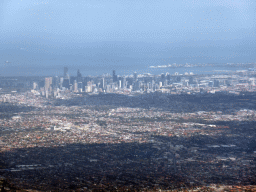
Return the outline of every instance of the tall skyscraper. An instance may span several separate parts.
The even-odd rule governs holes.
[[[99,86],[103,91],[105,88],[105,81],[104,77],[103,77],[100,83],[100,86]]]
[[[124,77],[123,80],[123,88],[127,89],[125,88],[127,88],[127,84],[126,77]]]
[[[70,80],[69,76],[67,72],[68,72],[68,68],[66,67],[64,67],[64,77],[62,86],[68,89],[70,89]]]
[[[78,82],[78,88],[79,92],[82,92],[83,90],[83,83],[82,82]]]
[[[137,72],[134,72],[133,77],[134,79],[132,80],[136,81],[137,79]]]
[[[167,84],[171,83],[170,82],[171,77],[169,73],[167,71],[166,76]]]
[[[76,80],[74,82],[74,92],[78,92],[78,84]]]
[[[220,85],[220,84],[219,80],[214,80],[214,85],[212,86],[216,87],[219,87]]]
[[[92,82],[90,81],[88,82],[87,83],[87,92],[92,92]]]
[[[113,82],[117,82],[117,75],[115,74],[115,70],[113,70]]]
[[[118,82],[118,88],[121,89],[122,85],[122,81],[120,79]]]
[[[53,77],[52,81],[52,85],[54,89],[56,89],[60,87],[60,78],[58,76],[54,76],[56,77]]]
[[[82,74],[81,74],[79,69],[78,68],[77,75],[77,82],[82,82]]]
[[[64,87],[68,89],[70,88],[70,82],[69,78],[65,78],[63,81],[62,87]]]
[[[38,87],[38,84],[35,82],[33,82],[33,88],[35,91]]]
[[[52,81],[52,77],[48,77],[46,78],[45,79],[45,90],[47,91],[51,91],[50,88],[51,90]]]
[[[68,73],[68,68],[66,67],[64,67],[64,78],[67,78],[68,76],[67,71]]]
[[[163,72],[161,75],[161,81],[163,85],[165,81],[165,74]]]

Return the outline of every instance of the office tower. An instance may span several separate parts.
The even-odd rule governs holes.
[[[153,89],[155,85],[155,81],[153,79],[151,83],[152,83],[152,87]]]
[[[103,77],[99,86],[102,90],[105,88],[105,79]]]
[[[63,86],[64,78],[62,76],[60,79],[60,88],[64,87]]]
[[[83,91],[83,83],[82,82],[78,82],[78,91],[81,92]]]
[[[87,85],[87,82],[91,81],[91,78],[87,76],[88,77],[85,77],[83,82],[84,82],[85,85]]]
[[[92,82],[90,81],[88,82],[87,83],[87,92],[92,92]]]
[[[159,88],[161,87],[157,84],[155,84],[155,90],[161,89]]]
[[[113,82],[117,82],[117,75],[115,74],[115,70],[113,70]]]
[[[133,91],[135,91],[139,90],[140,86],[139,81],[135,81],[133,87]]]
[[[123,88],[127,88],[127,84],[126,77],[124,77],[123,80]]]
[[[219,80],[214,80],[214,87],[219,87],[220,83]]]
[[[122,81],[120,79],[119,81],[118,88],[121,89],[122,85]]]
[[[45,79],[45,90],[47,91],[51,91],[50,88],[51,90],[52,81],[52,77],[48,77],[46,78]]]
[[[176,77],[176,82],[180,82],[181,81],[181,77],[179,76]]]
[[[123,88],[124,86],[124,81],[123,77],[118,77],[118,83],[117,81],[118,85],[118,88]]]
[[[137,81],[137,72],[134,72],[133,76],[133,80],[134,82]]]
[[[152,89],[152,86],[150,82],[148,83],[147,84],[148,89]]]
[[[209,87],[213,87],[213,83],[214,85],[213,81],[209,81],[208,85]]]
[[[63,80],[62,87],[64,87],[68,89],[70,88],[70,79],[68,73],[67,75],[68,69],[67,67],[64,67],[64,75]]]
[[[67,78],[68,74],[67,75],[68,69],[67,67],[64,67],[64,76],[62,77]]]
[[[250,82],[252,86],[255,86],[255,78],[250,78]]]
[[[56,77],[53,77],[52,81],[52,85],[54,89],[56,89],[60,87],[60,78],[58,76],[54,76]]]
[[[78,92],[78,84],[76,80],[74,82],[74,92]]]
[[[161,77],[161,81],[164,85],[165,77],[165,76],[162,72]]]
[[[109,85],[107,85],[106,92],[110,92],[111,86]]]
[[[82,82],[82,74],[81,74],[79,69],[78,68],[77,75],[77,82]]]
[[[146,84],[144,84],[143,86],[143,90],[146,94],[147,92],[148,88]]]
[[[186,80],[182,83],[184,84],[182,85],[187,87],[189,84],[189,80]]]
[[[190,76],[189,79],[189,84],[194,84],[194,80],[192,76]]]
[[[226,80],[225,81],[225,85],[230,86],[232,85],[232,81],[228,79]]]
[[[63,79],[63,82],[62,87],[64,87],[68,89],[70,88],[70,80],[68,78],[64,78],[66,79]]]
[[[35,82],[33,82],[33,88],[35,91],[38,87],[38,84]]]
[[[129,87],[131,85],[133,85],[133,77],[131,78],[127,77],[129,78],[126,78],[126,86]]]
[[[166,76],[167,84],[171,83],[170,82],[171,77],[169,73],[167,71]]]

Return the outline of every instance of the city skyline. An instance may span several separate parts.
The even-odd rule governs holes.
[[[0,0],[0,191],[242,191],[256,191],[256,47],[256,0],[216,0],[212,1],[200,0],[85,0]]]

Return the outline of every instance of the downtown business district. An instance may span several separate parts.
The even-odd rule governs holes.
[[[198,190],[255,190],[256,174],[255,122],[256,118],[255,105],[255,71],[238,71],[231,74],[213,75],[197,75],[189,73],[182,75],[177,73],[172,75],[168,74],[155,75],[145,74],[134,74],[130,76],[120,77],[115,74],[95,77],[83,77],[78,70],[77,77],[69,77],[65,68],[63,77],[38,77],[22,78],[17,81],[13,78],[1,80],[2,92],[0,99],[2,103],[0,125],[1,129],[0,140],[0,147],[3,160],[0,170],[2,175],[14,186],[19,189],[58,190],[69,190],[73,189],[84,191],[91,189],[120,190],[132,189],[141,190],[179,190],[184,188]],[[7,84],[9,90],[4,89]]]
[[[68,68],[64,67],[64,77],[45,77],[44,83],[42,80],[33,83],[33,87],[34,93],[40,94],[47,97],[62,98],[63,92],[68,91],[76,93],[89,93],[93,94],[106,93],[131,94],[148,93],[158,92],[172,94],[191,94],[201,92],[209,93],[224,92],[238,94],[242,91],[255,91],[255,71],[251,71],[243,70],[223,75],[196,75],[191,72],[189,73],[180,74],[176,72],[172,75],[168,73],[159,75],[153,75],[148,73],[144,74],[139,74],[135,73],[129,76],[117,76],[114,69],[112,76],[108,75],[104,75],[95,77],[83,77],[79,70],[77,72],[77,76],[70,77],[68,74]]]

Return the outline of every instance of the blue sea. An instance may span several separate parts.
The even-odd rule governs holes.
[[[64,67],[68,67],[68,72],[70,76],[76,76],[78,68],[83,76],[93,76],[105,74],[111,74],[114,69],[117,75],[130,75],[137,71],[138,74],[147,73],[156,74],[167,73],[173,74],[176,72],[182,74],[186,72],[192,72],[196,74],[226,73],[238,70],[245,70],[245,67],[230,67],[223,64],[229,63],[252,63],[256,60],[254,48],[242,42],[237,46],[238,42],[234,42],[228,45],[218,46],[209,44],[196,45],[192,43],[181,45],[177,44],[171,46],[167,43],[113,42],[93,42],[85,44],[69,44],[46,46],[41,46],[39,50],[37,46],[23,47],[20,45],[15,46],[9,45],[2,49],[0,53],[0,76],[63,76]],[[168,68],[150,68],[150,66],[166,65],[174,63],[181,64],[191,63],[189,64],[208,63],[216,63],[219,65],[208,65],[205,67],[190,67]]]

